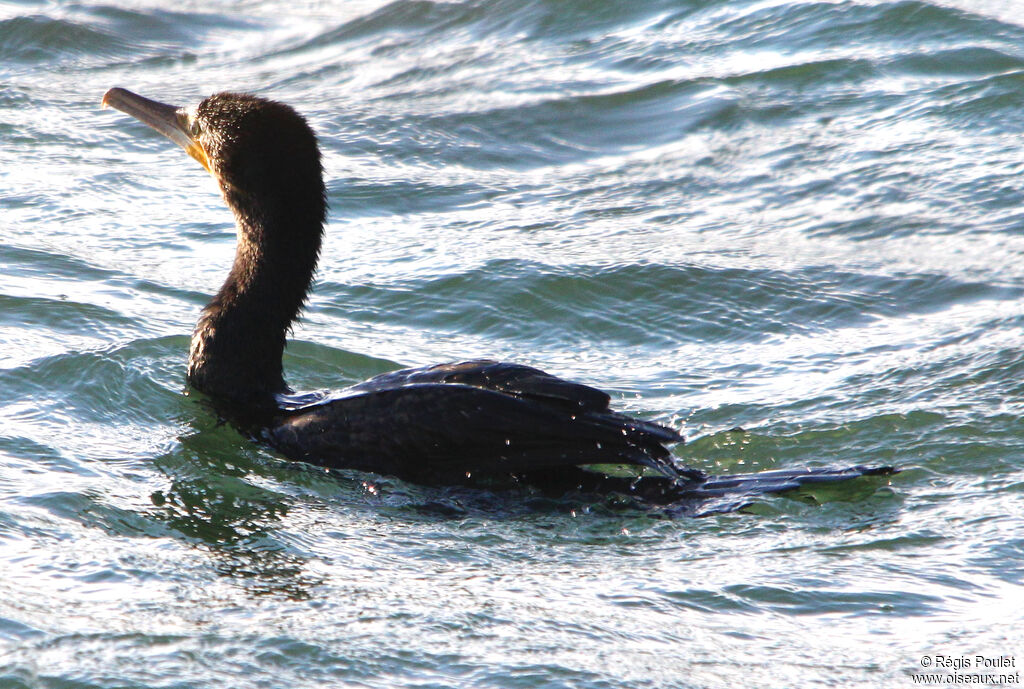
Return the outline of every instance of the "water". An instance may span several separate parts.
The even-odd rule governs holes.
[[[923,656],[1011,656],[1024,665],[1024,381],[1024,157],[1024,2],[999,1],[803,2],[792,0],[693,2],[312,2],[153,2],[0,2],[0,687],[648,687],[913,686]],[[198,310],[220,283],[234,249],[231,221],[206,173],[172,144],[121,114],[98,109],[101,94],[113,85],[182,105],[218,90],[247,90],[289,102],[309,117],[323,141],[332,215],[316,290],[285,358],[290,383],[301,389],[338,388],[391,368],[488,355],[530,364],[610,390],[618,408],[682,428],[692,441],[676,451],[686,462],[712,472],[891,462],[902,474],[760,501],[745,513],[675,520],[605,504],[432,490],[369,474],[332,476],[288,463],[224,426],[182,382],[189,333]]]

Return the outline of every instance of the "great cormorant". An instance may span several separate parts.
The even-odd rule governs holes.
[[[187,381],[211,398],[220,414],[292,459],[330,467],[374,472],[428,484],[516,481],[560,491],[622,492],[659,505],[719,496],[777,492],[810,483],[830,482],[889,469],[858,467],[843,469],[786,470],[716,477],[677,464],[665,445],[684,441],[675,430],[609,410],[609,396],[597,389],[564,380],[527,366],[482,360],[402,370],[378,376],[333,396],[294,396],[282,376],[282,358],[287,333],[307,297],[319,255],[327,208],[320,153],[315,135],[305,119],[287,105],[250,95],[218,92],[190,108],[179,108],[154,101],[117,87],[106,92],[101,104],[126,112],[179,144],[214,176],[237,224],[237,245],[234,263],[224,284],[203,311],[192,335]],[[640,479],[609,476],[580,467],[613,463],[639,466],[650,475]]]

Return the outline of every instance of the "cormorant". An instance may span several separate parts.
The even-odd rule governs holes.
[[[234,263],[224,284],[202,312],[192,336],[187,378],[193,387],[211,397],[219,413],[289,458],[323,466],[374,472],[432,485],[515,480],[557,491],[621,492],[655,504],[787,490],[808,483],[832,482],[866,474],[889,473],[886,468],[788,470],[715,477],[676,464],[666,445],[684,441],[677,431],[609,410],[609,396],[600,390],[558,378],[528,366],[482,360],[402,370],[380,375],[335,395],[294,395],[283,380],[282,359],[287,333],[307,298],[320,250],[327,208],[320,153],[315,134],[302,116],[285,104],[246,94],[218,93],[187,109],[150,100],[118,87],[104,94],[102,104],[128,113],[180,145],[214,176],[237,224],[237,245]],[[597,464],[625,464],[650,469],[642,480],[609,476],[580,467]]]

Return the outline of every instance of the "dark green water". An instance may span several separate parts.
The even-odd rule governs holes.
[[[959,0],[885,2],[347,2],[343,3],[0,3],[0,688],[412,687],[912,687],[923,656],[1011,656],[1024,665],[1024,102],[1024,4]],[[889,462],[905,470],[897,476],[762,500],[742,514],[673,520],[607,505],[427,489],[372,475],[331,476],[289,464],[226,427],[182,383],[189,333],[198,310],[218,286],[234,251],[231,219],[204,170],[159,136],[98,104],[113,85],[184,105],[218,90],[247,90],[289,102],[311,119],[324,145],[332,214],[316,292],[287,352],[289,382],[300,389],[339,388],[390,368],[483,356],[515,360],[609,389],[622,409],[681,428],[692,441],[676,451],[688,463],[712,472]]]

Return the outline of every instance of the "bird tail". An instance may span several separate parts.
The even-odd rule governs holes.
[[[688,476],[676,479],[658,476],[647,476],[617,485],[608,485],[609,482],[624,482],[628,479],[605,477],[605,488],[632,496],[648,506],[661,508],[673,516],[703,516],[737,511],[750,505],[757,496],[783,493],[807,487],[838,483],[861,477],[888,476],[898,473],[898,469],[886,466],[877,467],[856,465],[842,468],[812,468],[771,470],[748,474],[741,474]]]
[[[851,467],[839,468],[814,468],[771,470],[750,474],[733,474],[707,477],[697,485],[682,492],[687,495],[692,493],[694,497],[709,498],[732,494],[764,494],[779,493],[810,485],[834,483],[864,476],[887,476],[898,472],[892,467],[872,467],[856,465]]]
[[[843,468],[813,468],[770,470],[751,474],[733,474],[707,477],[702,481],[677,486],[673,501],[667,506],[670,513],[689,516],[703,516],[737,511],[750,505],[757,496],[784,493],[804,488],[838,483],[861,477],[880,476],[890,476],[900,471],[894,467],[884,466],[877,467],[857,465]]]

